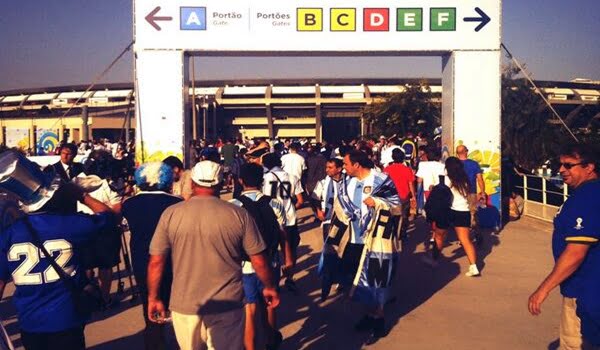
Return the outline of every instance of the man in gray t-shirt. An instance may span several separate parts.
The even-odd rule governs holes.
[[[193,197],[188,201],[171,206],[161,216],[150,246],[150,260],[148,268],[148,311],[150,319],[160,323],[167,320],[166,311],[158,296],[160,281],[165,260],[170,255],[173,267],[173,279],[170,306],[176,336],[181,349],[196,349],[204,342],[211,348],[243,349],[243,297],[241,264],[244,251],[249,257],[258,277],[265,286],[263,294],[268,305],[275,308],[279,303],[279,297],[274,285],[268,259],[264,252],[266,247],[253,220],[245,209],[237,207],[218,198],[221,176],[221,165],[210,161],[201,161],[192,169],[192,179]]]

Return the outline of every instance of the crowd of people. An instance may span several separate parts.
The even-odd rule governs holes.
[[[465,275],[470,278],[482,276],[476,248],[483,240],[477,217],[478,209],[489,205],[480,165],[469,158],[466,145],[459,145],[452,156],[442,159],[439,137],[432,139],[410,133],[402,137],[360,138],[335,144],[295,140],[238,139],[191,142],[189,168],[177,157],[141,164],[135,169],[123,162],[134,150],[123,147],[64,144],[60,149],[60,161],[42,171],[14,152],[0,154],[15,169],[22,167],[39,180],[43,193],[14,185],[22,171],[7,175],[15,181],[2,183],[3,189],[17,195],[28,214],[5,231],[0,247],[5,254],[0,263],[1,289],[12,278],[18,290],[14,298],[20,322],[23,343],[27,349],[57,348],[81,349],[85,347],[83,329],[89,314],[81,313],[75,301],[81,293],[73,292],[92,284],[98,288],[99,310],[115,305],[110,282],[122,248],[121,229],[129,229],[132,269],[143,304],[146,349],[166,349],[165,325],[171,321],[180,349],[198,349],[203,344],[210,349],[256,349],[260,337],[266,349],[278,349],[283,339],[277,324],[280,286],[292,293],[302,293],[295,279],[301,236],[297,211],[308,206],[322,227],[323,249],[318,271],[321,282],[321,298],[326,299],[333,290],[366,307],[353,326],[356,332],[366,332],[371,343],[386,335],[385,310],[390,301],[401,243],[409,238],[407,229],[411,220],[424,215],[430,227],[423,263],[434,269],[444,261],[442,252],[449,230],[455,231],[469,262]],[[557,268],[530,298],[530,311],[535,315],[550,290],[560,283],[566,298],[577,299],[582,294],[581,304],[570,303],[570,328],[561,332],[561,340],[578,336],[581,345],[598,346],[599,309],[592,292],[579,293],[583,284],[600,293],[598,282],[598,226],[591,211],[582,213],[567,214],[577,218],[575,229],[554,233],[567,238],[555,238]],[[597,194],[598,159],[578,147],[561,158],[561,170],[567,184],[576,187],[584,183]],[[63,279],[38,248],[45,247],[69,277]],[[87,152],[84,164],[74,163],[75,154]],[[563,285],[574,272],[582,282]],[[562,256],[578,253],[576,263]],[[581,174],[573,170],[577,166],[591,170]],[[579,328],[573,326],[574,318],[581,319]]]

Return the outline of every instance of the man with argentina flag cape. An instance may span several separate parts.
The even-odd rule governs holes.
[[[364,152],[351,151],[344,158],[344,168],[349,178],[340,182],[333,206],[333,213],[319,268],[322,281],[322,298],[327,297],[332,284],[337,282],[348,288],[350,298],[368,307],[368,312],[355,326],[356,331],[370,332],[375,339],[385,336],[384,307],[389,295],[397,261],[398,243],[397,229],[400,210],[400,202],[395,186],[390,178],[385,174],[373,169],[373,163]]]

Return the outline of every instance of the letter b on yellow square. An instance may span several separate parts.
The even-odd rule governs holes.
[[[356,31],[356,9],[352,8],[332,8],[330,15],[330,31]]]
[[[323,31],[323,10],[320,8],[297,8],[297,31]]]

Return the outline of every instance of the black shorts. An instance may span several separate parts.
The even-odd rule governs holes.
[[[437,228],[444,229],[448,229],[451,227],[471,227],[471,216],[469,211],[458,211],[450,209],[445,216],[441,214],[434,218],[428,217],[428,222],[435,222]]]
[[[462,211],[450,210],[450,216],[449,223],[450,221],[450,226],[455,227],[471,227],[471,215],[469,211]]]
[[[299,230],[297,225],[292,225],[294,226],[285,226],[284,228],[290,241],[290,244],[293,250],[297,249],[298,245],[299,247],[300,239]]]

